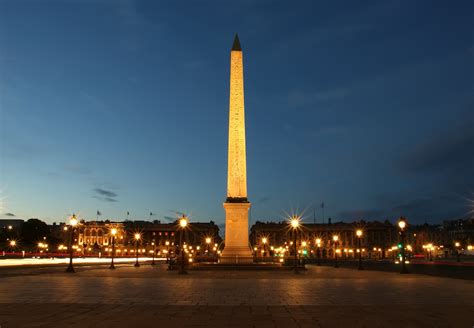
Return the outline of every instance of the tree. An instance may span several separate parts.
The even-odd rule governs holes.
[[[39,241],[43,241],[45,236],[47,240],[50,236],[50,229],[46,223],[38,219],[29,219],[23,224],[21,232],[21,238],[23,244],[29,246],[36,245]]]

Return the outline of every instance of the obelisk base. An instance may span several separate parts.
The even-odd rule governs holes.
[[[226,214],[225,247],[220,257],[220,262],[227,264],[247,264],[253,262],[252,252],[249,245],[248,232],[248,214],[251,204],[250,202],[226,202],[223,204]]]

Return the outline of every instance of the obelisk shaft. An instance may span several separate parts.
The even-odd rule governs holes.
[[[226,201],[223,205],[226,212],[226,220],[225,247],[221,257],[221,262],[228,263],[247,263],[252,261],[252,254],[249,247],[248,234],[248,212],[251,205],[247,199],[246,160],[245,124],[244,101],[243,64],[243,58],[239,40],[236,34],[231,53],[230,86],[229,113],[229,133],[228,156],[228,172],[227,197]]]
[[[236,41],[231,52],[230,85],[229,114],[229,125],[228,156],[228,171],[227,194],[227,199],[239,199],[246,200],[247,196],[246,165],[246,149],[245,126],[244,95],[243,66],[243,55],[236,35]]]

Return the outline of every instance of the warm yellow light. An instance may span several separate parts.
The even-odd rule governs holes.
[[[111,231],[111,233],[114,237],[117,233],[117,229],[116,228],[112,228]]]
[[[10,246],[14,247],[15,245],[16,247],[16,241],[15,240],[11,240],[10,242]]]
[[[73,228],[74,227],[77,225],[78,221],[76,218],[77,217],[73,214],[70,219],[70,224]]]
[[[362,229],[361,231],[360,229],[356,231],[356,235],[359,237],[363,236],[362,235]]]
[[[307,246],[307,242],[305,241],[303,241],[302,244],[303,247],[306,247]]]
[[[188,222],[187,218],[184,216],[180,219],[179,223],[181,227],[181,228],[185,228],[187,226]]]
[[[165,244],[167,246],[169,246],[170,242],[168,241],[166,241]]]
[[[334,242],[338,241],[338,238],[340,238],[336,235],[333,236],[333,240]]]
[[[210,237],[207,237],[205,241],[207,243],[205,244],[210,244],[212,241]]]
[[[400,220],[398,223],[399,228],[403,230],[406,226],[406,222],[404,220]]]
[[[290,221],[291,226],[295,229],[299,227],[300,224],[299,219],[299,218],[295,216],[294,215]]]
[[[316,242],[318,245],[318,247],[321,242],[321,240],[322,239],[318,238],[317,237]]]
[[[262,238],[262,243],[265,244],[267,243],[267,238],[263,237],[265,238]]]
[[[455,242],[455,247],[460,247],[460,242]]]
[[[136,241],[140,240],[141,236],[140,233],[135,233],[134,236],[135,240],[138,240]]]

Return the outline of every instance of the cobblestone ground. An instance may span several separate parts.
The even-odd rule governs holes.
[[[192,271],[186,276],[166,271],[164,265],[153,267],[146,265],[137,268],[123,265],[113,272],[104,267],[79,267],[76,274],[62,273],[63,268],[7,270],[0,270],[0,328],[23,327],[239,327],[468,327],[474,327],[474,281],[416,275],[402,275],[394,273],[356,270],[326,267],[309,267],[307,272],[298,275],[284,271]]]

